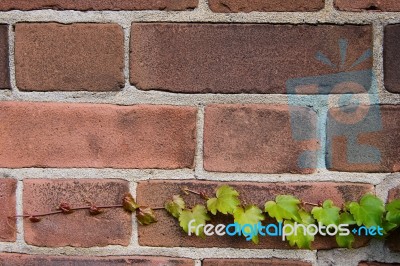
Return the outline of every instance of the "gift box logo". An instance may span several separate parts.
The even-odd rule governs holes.
[[[339,73],[291,79],[286,82],[290,115],[290,120],[293,138],[298,141],[318,140],[320,145],[318,149],[305,151],[298,157],[298,166],[303,169],[328,168],[332,167],[334,151],[333,147],[335,137],[346,137],[346,144],[345,159],[348,164],[379,164],[381,160],[381,154],[378,148],[373,146],[359,143],[358,136],[363,133],[382,131],[382,124],[379,106],[379,100],[376,79],[371,69],[356,71],[352,70],[357,66],[372,57],[372,51],[367,49],[350,67],[344,68],[347,59],[348,41],[340,38],[339,42],[340,56],[340,63],[335,64],[321,51],[317,51],[315,59],[332,68],[337,69]],[[317,114],[317,127],[314,133],[303,129],[305,124],[311,122],[301,118],[296,110],[297,106],[305,106],[312,107]],[[335,106],[335,109],[329,109],[329,106]],[[326,132],[326,136],[321,134]]]

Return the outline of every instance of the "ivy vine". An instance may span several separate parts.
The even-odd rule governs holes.
[[[282,225],[305,225],[297,228],[296,234],[287,235],[286,239],[292,247],[296,246],[303,249],[310,249],[315,237],[302,228],[314,224],[321,224],[325,226],[346,224],[353,227],[362,226],[366,228],[377,227],[382,228],[382,236],[376,235],[375,237],[384,239],[400,226],[400,200],[396,199],[385,205],[383,201],[373,194],[366,194],[357,202],[347,202],[341,207],[334,205],[333,201],[328,199],[320,203],[312,203],[303,201],[291,195],[277,195],[275,200],[266,202],[263,209],[253,204],[244,205],[241,201],[239,192],[228,185],[222,185],[217,188],[214,195],[210,197],[203,192],[194,191],[187,188],[182,188],[182,195],[173,195],[170,200],[166,201],[164,207],[153,208],[139,205],[130,194],[125,194],[121,205],[99,206],[91,204],[87,206],[74,208],[65,203],[60,204],[56,211],[39,214],[27,214],[13,217],[20,217],[27,218],[32,222],[39,222],[42,216],[61,214],[69,214],[81,210],[87,210],[90,215],[100,215],[105,209],[114,208],[123,208],[126,212],[135,213],[138,221],[141,225],[148,225],[157,222],[155,210],[165,209],[172,217],[178,220],[184,232],[204,238],[204,227],[196,227],[200,225],[205,225],[209,222],[218,214],[230,216],[234,222],[241,226],[261,223],[268,218],[272,218]],[[336,234],[335,238],[339,247],[351,248],[355,240],[354,233],[343,236]],[[184,197],[190,193],[198,196],[204,200],[204,204],[198,204],[190,208],[185,203]],[[259,236],[255,235],[251,239],[255,244],[259,244]],[[310,210],[305,206],[312,206]]]

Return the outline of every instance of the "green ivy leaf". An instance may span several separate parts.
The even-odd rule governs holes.
[[[371,194],[367,194],[362,197],[360,203],[354,202],[350,202],[349,207],[350,213],[353,215],[358,226],[364,225],[368,228],[374,226],[381,226],[382,222],[383,214],[385,210],[383,201],[377,197]]]
[[[185,208],[185,203],[182,197],[178,195],[174,195],[171,201],[167,201],[164,206],[165,208],[173,217],[178,218],[179,218],[180,215]]]
[[[216,215],[217,211],[218,211],[224,214],[233,214],[233,213],[236,208],[240,203],[240,201],[238,198],[239,194],[236,190],[231,187],[227,185],[222,185],[224,186],[219,187],[216,192],[216,198],[212,198],[207,201],[207,207],[210,212],[214,215]]]
[[[151,208],[147,207],[139,207],[136,211],[136,216],[138,220],[138,222],[142,225],[148,225],[157,222],[154,212]]]
[[[400,225],[400,200],[395,200],[391,202],[386,206],[387,213],[386,216],[386,220],[390,223],[398,225]]]
[[[180,225],[186,233],[189,233],[189,224],[193,219],[194,221],[191,225],[193,226],[190,233],[194,233],[197,237],[198,236],[204,237],[204,228],[200,227],[198,231],[196,233],[196,228],[200,225],[206,225],[206,222],[211,220],[204,205],[197,205],[191,210],[183,210],[180,215],[179,218]]]
[[[245,207],[245,210],[241,207],[237,207],[233,213],[234,217],[234,221],[242,226],[246,224],[255,225],[264,220],[265,218],[263,214],[261,209],[254,205],[250,205]],[[259,242],[258,233],[257,231],[257,235],[253,236],[252,241],[256,244],[260,243]],[[249,228],[246,228],[245,233],[250,233]]]
[[[303,249],[311,249],[311,244],[314,240],[314,236],[313,235],[309,235],[305,229],[304,231],[304,227],[298,226],[296,231],[297,232],[290,235],[287,235],[286,238],[289,242],[289,245],[293,247],[295,244],[298,248]],[[289,220],[285,220],[283,225],[287,225],[289,224],[293,226],[294,228],[294,222]],[[285,230],[289,229],[285,228]],[[307,226],[306,224],[303,225]],[[287,232],[289,232],[288,231],[284,231]],[[311,215],[310,216],[312,219]]]
[[[123,209],[126,211],[131,212],[135,212],[140,206],[136,203],[134,199],[130,193],[128,193],[124,196],[123,201]]]
[[[275,201],[270,201],[266,202],[265,207],[265,211],[268,212],[269,216],[276,219],[278,222],[282,222],[284,219],[289,220],[293,220],[297,222],[301,222],[301,218],[299,214],[299,208],[300,200],[292,196],[288,195],[280,195],[278,196],[277,196]]]
[[[335,236],[336,240],[337,243],[340,248],[347,248],[351,249],[353,244],[355,240],[355,239],[354,235],[350,233],[349,235],[343,236],[342,236],[338,234]]]
[[[357,223],[354,218],[352,214],[348,212],[344,212],[340,214],[339,220],[339,224],[343,224],[354,225]]]
[[[300,210],[299,213],[301,219],[301,223],[305,225],[315,224],[315,220],[311,214],[304,210]]]
[[[333,205],[333,201],[331,200],[327,200],[323,203],[323,207],[314,207],[311,212],[314,218],[319,222],[326,226],[333,224],[338,225],[339,223],[339,216],[340,208],[337,207]]]

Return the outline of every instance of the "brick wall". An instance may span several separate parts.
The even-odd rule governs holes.
[[[76,205],[88,202],[107,205],[118,204],[125,193],[130,191],[143,205],[160,206],[183,186],[211,192],[217,185],[228,183],[238,189],[243,200],[260,205],[280,194],[292,194],[314,203],[330,198],[337,204],[358,199],[368,191],[385,200],[400,198],[400,5],[397,0],[263,0],[251,1],[229,0],[121,0],[111,1],[89,0],[1,0],[0,6],[0,204],[0,265],[64,264],[85,265],[334,265],[400,265],[399,231],[386,241],[357,240],[354,250],[338,249],[333,238],[317,238],[311,250],[295,250],[282,241],[265,238],[256,246],[244,240],[212,237],[207,240],[185,236],[176,221],[163,211],[157,211],[158,223],[144,227],[122,210],[114,209],[94,218],[77,211],[67,217],[54,215],[34,224],[22,219],[13,220],[6,217],[31,212],[47,212],[64,200]]]

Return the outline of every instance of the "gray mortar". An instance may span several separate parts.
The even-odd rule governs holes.
[[[333,7],[333,0],[326,0],[326,7],[318,12],[303,13],[295,12],[255,12],[244,14],[216,14],[209,10],[207,0],[200,0],[199,7],[193,11],[172,12],[158,11],[91,11],[87,12],[42,10],[22,12],[18,11],[0,12],[0,23],[9,24],[10,52],[11,90],[0,91],[0,101],[35,101],[79,103],[105,103],[121,105],[144,104],[186,105],[198,107],[197,128],[197,149],[195,159],[195,169],[168,170],[106,169],[42,169],[38,168],[20,169],[0,169],[0,175],[17,179],[17,213],[22,215],[23,209],[22,202],[23,178],[116,178],[130,181],[130,189],[135,194],[137,182],[142,180],[157,179],[192,179],[220,181],[285,182],[320,182],[324,181],[341,182],[368,183],[375,185],[378,196],[385,200],[390,189],[400,185],[400,174],[341,173],[320,169],[315,173],[310,175],[282,174],[249,174],[237,173],[233,174],[208,172],[203,169],[203,138],[204,106],[211,103],[244,103],[283,104],[287,103],[287,95],[245,94],[232,95],[214,94],[183,94],[154,91],[141,91],[130,85],[129,78],[129,37],[132,22],[205,22],[301,24],[372,24],[374,37],[374,62],[373,69],[377,79],[380,102],[386,104],[400,104],[400,94],[391,94],[385,90],[383,82],[383,61],[382,57],[383,29],[386,24],[400,23],[400,13],[358,12],[338,12]],[[125,37],[125,88],[119,92],[22,92],[18,90],[15,78],[14,49],[14,36],[13,27],[20,22],[51,22],[66,23],[86,22],[105,23],[115,23],[123,26]],[[58,255],[94,255],[98,256],[119,255],[153,255],[190,258],[195,259],[196,266],[200,265],[203,258],[285,258],[310,262],[314,265],[357,265],[360,260],[376,260],[384,262],[400,262],[400,253],[391,253],[381,242],[374,241],[367,247],[353,250],[339,249],[325,251],[256,249],[206,248],[185,248],[179,247],[169,248],[147,247],[139,246],[136,221],[132,223],[133,233],[129,247],[115,246],[84,248],[65,247],[61,248],[45,248],[28,245],[24,240],[23,221],[17,220],[17,241],[13,243],[0,243],[0,251],[33,254]],[[334,107],[338,95],[330,98],[329,107]],[[361,103],[368,103],[368,95],[361,95]]]

